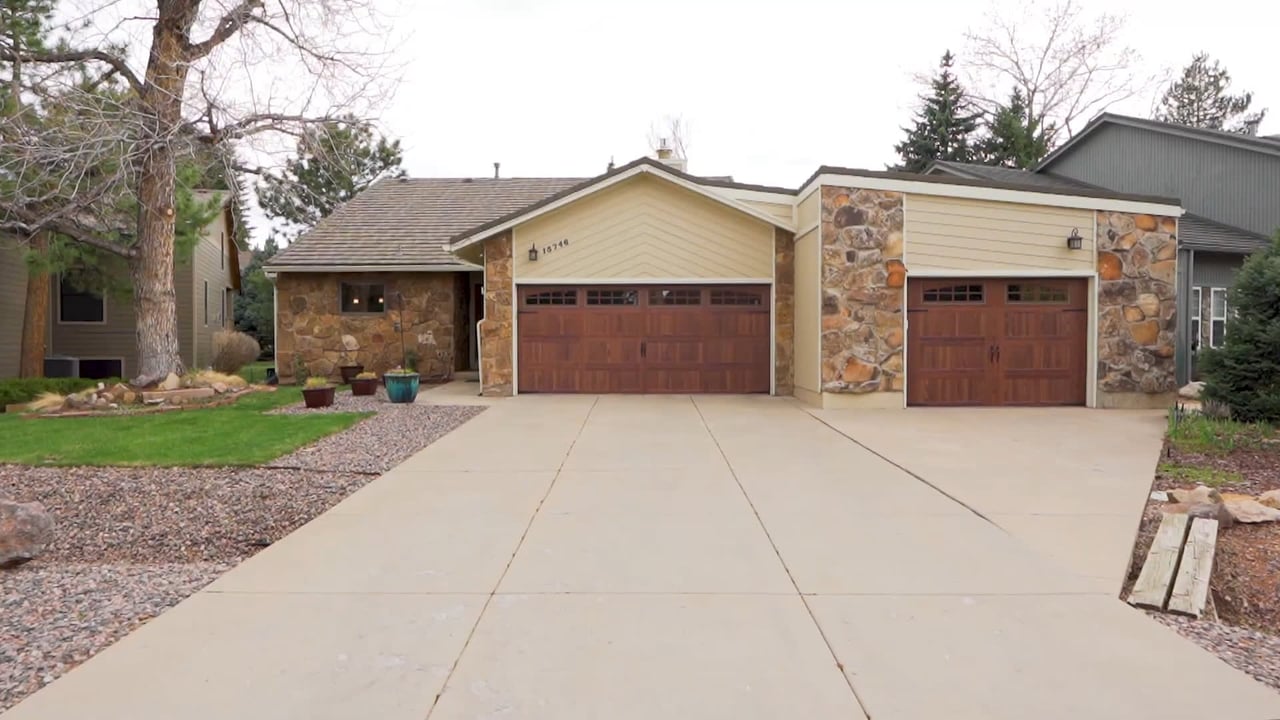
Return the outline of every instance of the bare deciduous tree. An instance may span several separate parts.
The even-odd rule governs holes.
[[[1020,12],[990,10],[984,28],[966,33],[967,48],[960,60],[972,95],[983,108],[993,113],[1014,91],[1020,91],[1025,100],[1029,119],[1043,128],[1051,147],[1068,138],[1086,121],[1113,104],[1148,91],[1155,79],[1138,76],[1139,53],[1120,41],[1125,18],[1111,13],[1087,14],[1077,0],[1031,0],[1020,5]]]
[[[7,146],[0,154],[0,228],[27,238],[46,230],[127,259],[131,275],[139,360],[135,382],[148,385],[183,369],[177,338],[174,271],[176,165],[187,158],[218,157],[228,178],[251,168],[241,160],[254,142],[269,144],[282,134],[298,136],[310,125],[361,112],[387,89],[386,52],[373,46],[389,36],[370,0],[154,0],[147,11],[120,0],[78,0],[83,15],[64,24],[65,42],[44,50],[18,48],[0,39],[0,60],[55,69],[23,88],[39,118],[0,125]],[[145,64],[134,63],[145,48]]]

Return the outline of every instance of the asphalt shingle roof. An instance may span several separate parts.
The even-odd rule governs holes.
[[[1026,170],[938,160],[931,163],[931,169],[936,168],[948,174],[975,179],[982,179],[1000,183],[1015,184],[1052,190],[1102,190],[1103,188],[1052,173],[1035,173]]]
[[[1267,237],[1239,228],[1214,221],[1188,212],[1180,217],[1178,239],[1181,246],[1200,251],[1211,251],[1247,254],[1265,248],[1270,241]]]
[[[445,242],[454,235],[526,207],[582,182],[581,178],[390,178],[379,181],[336,210],[271,260],[267,265],[279,269],[318,266],[395,266],[460,265],[460,261],[444,249]]]

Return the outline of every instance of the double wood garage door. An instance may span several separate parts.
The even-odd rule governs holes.
[[[768,286],[729,285],[683,286],[640,286],[520,287],[518,294],[518,388],[520,392],[592,393],[762,393],[770,390],[770,294]]]
[[[1088,283],[1085,279],[934,279],[910,281],[908,288],[908,405],[1082,405],[1086,400]]]

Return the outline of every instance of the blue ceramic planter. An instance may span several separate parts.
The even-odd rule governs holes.
[[[386,374],[383,378],[389,400],[393,403],[414,403],[419,387],[419,374],[415,373],[408,374]]]

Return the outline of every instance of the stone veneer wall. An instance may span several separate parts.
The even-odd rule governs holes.
[[[775,229],[774,320],[775,346],[775,395],[791,395],[794,391],[795,266],[795,243],[793,233],[780,229]]]
[[[1100,406],[1162,406],[1167,394],[1175,391],[1176,291],[1177,219],[1170,217],[1098,211],[1097,215],[1098,325],[1098,385]],[[1122,399],[1123,394],[1136,394],[1147,397]]]
[[[277,342],[277,371],[283,382],[294,382],[294,365],[300,358],[310,375],[336,379],[341,364],[364,364],[365,370],[380,373],[401,364],[401,335],[396,326],[401,314],[391,300],[395,292],[402,293],[405,299],[404,326],[405,347],[418,356],[417,367],[424,378],[446,378],[452,376],[455,364],[454,315],[457,302],[454,273],[383,273],[371,274],[295,273],[281,272],[276,281],[278,315]],[[382,282],[387,299],[387,309],[381,314],[341,314],[340,309],[340,281],[353,282]]]
[[[836,393],[902,392],[904,386],[904,290],[907,272],[903,262],[903,193],[825,186],[821,187],[822,311],[822,391]]]
[[[513,296],[514,292],[512,246],[510,231],[484,240],[485,294],[484,318],[480,324],[482,396],[509,396],[513,394],[514,361],[513,354]]]

